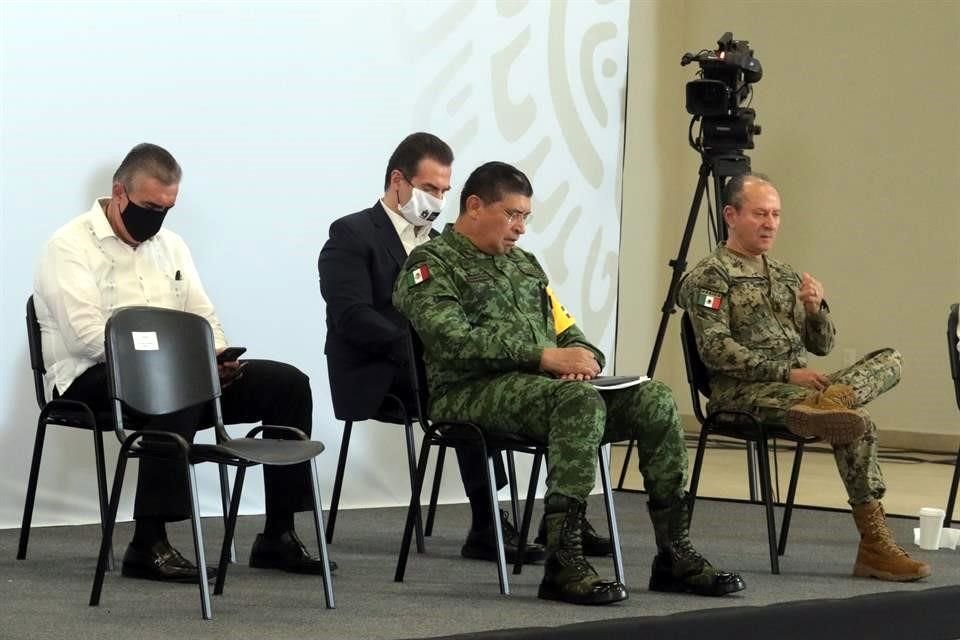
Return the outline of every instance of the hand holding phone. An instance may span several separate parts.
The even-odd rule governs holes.
[[[240,356],[248,350],[244,347],[228,347],[216,356],[216,360],[218,364],[223,364],[229,362],[235,362]]]

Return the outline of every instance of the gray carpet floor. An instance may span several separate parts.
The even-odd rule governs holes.
[[[18,531],[0,530],[0,637],[7,639],[62,638],[291,638],[420,638],[502,628],[552,626],[609,618],[659,615],[703,608],[754,605],[817,598],[839,598],[890,591],[911,591],[960,584],[960,551],[921,552],[910,544],[912,520],[892,518],[892,528],[911,553],[934,564],[934,576],[918,583],[897,584],[850,577],[858,537],[849,514],[796,509],[780,576],[771,575],[761,506],[702,500],[697,503],[692,535],[695,544],[716,565],[743,573],[747,591],[720,599],[652,593],[645,587],[655,546],[643,495],[620,493],[616,496],[630,598],[624,603],[597,609],[537,600],[536,591],[542,568],[527,566],[521,576],[511,576],[512,597],[499,596],[495,565],[458,557],[470,514],[466,505],[440,506],[433,538],[428,538],[426,555],[411,554],[405,583],[392,582],[405,510],[396,508],[342,511],[331,553],[340,566],[335,575],[336,610],[324,609],[320,578],[251,569],[244,565],[251,541],[262,525],[261,517],[242,517],[238,525],[237,549],[242,562],[231,567],[224,595],[213,598],[214,621],[200,620],[198,589],[194,586],[160,584],[108,574],[100,608],[87,607],[100,529],[94,525],[34,529],[27,560],[14,560]],[[208,559],[215,558],[222,523],[215,517],[204,520]],[[193,553],[188,524],[171,526],[170,538],[188,557]],[[119,524],[115,547],[119,560],[133,530],[130,523]],[[602,499],[592,498],[589,513],[598,529],[605,530]],[[298,516],[298,531],[311,548],[315,545],[309,515]],[[612,574],[609,560],[596,563],[601,573]]]

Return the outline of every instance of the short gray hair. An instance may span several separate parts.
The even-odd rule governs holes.
[[[134,189],[133,181],[137,176],[142,175],[154,178],[165,185],[171,185],[180,183],[182,175],[181,167],[168,151],[157,145],[149,143],[140,143],[130,150],[115,172],[113,178],[113,184],[122,183],[128,193]]]

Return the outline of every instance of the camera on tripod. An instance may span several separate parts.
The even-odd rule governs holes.
[[[752,85],[762,78],[762,68],[760,62],[754,57],[748,41],[734,41],[732,32],[725,32],[717,42],[717,51],[703,50],[696,54],[685,53],[681,60],[681,67],[695,61],[699,63],[699,79],[688,82],[686,86],[686,110],[694,116],[691,125],[702,118],[702,127],[697,141],[690,137],[691,145],[701,153],[735,151],[754,148],[753,136],[761,134],[761,126],[754,124],[756,115],[753,109],[742,106],[752,95]]]

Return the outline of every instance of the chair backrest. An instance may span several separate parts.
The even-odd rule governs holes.
[[[709,372],[701,358],[697,347],[694,329],[688,313],[684,312],[681,318],[681,340],[684,357],[687,380],[690,386],[692,403],[697,418],[702,422],[704,418],[704,413],[702,409],[700,396],[709,399],[711,393]]]
[[[426,427],[429,420],[429,391],[425,363],[423,355],[424,348],[421,339],[412,325],[408,323],[408,353],[411,376],[411,382],[417,406],[417,414],[420,418],[421,426]]]
[[[960,409],[960,354],[957,350],[958,340],[957,329],[958,331],[958,309],[960,309],[960,304],[955,303],[951,305],[947,322],[947,335],[948,355],[958,409]]]
[[[149,415],[167,414],[217,399],[221,392],[215,357],[215,343],[209,323],[202,317],[191,313],[154,307],[126,307],[115,312],[107,322],[105,344],[110,396],[137,412]]]
[[[36,399],[41,410],[46,403],[44,380],[45,368],[43,360],[41,330],[37,318],[32,294],[26,301],[26,325],[31,367],[33,374]]]

